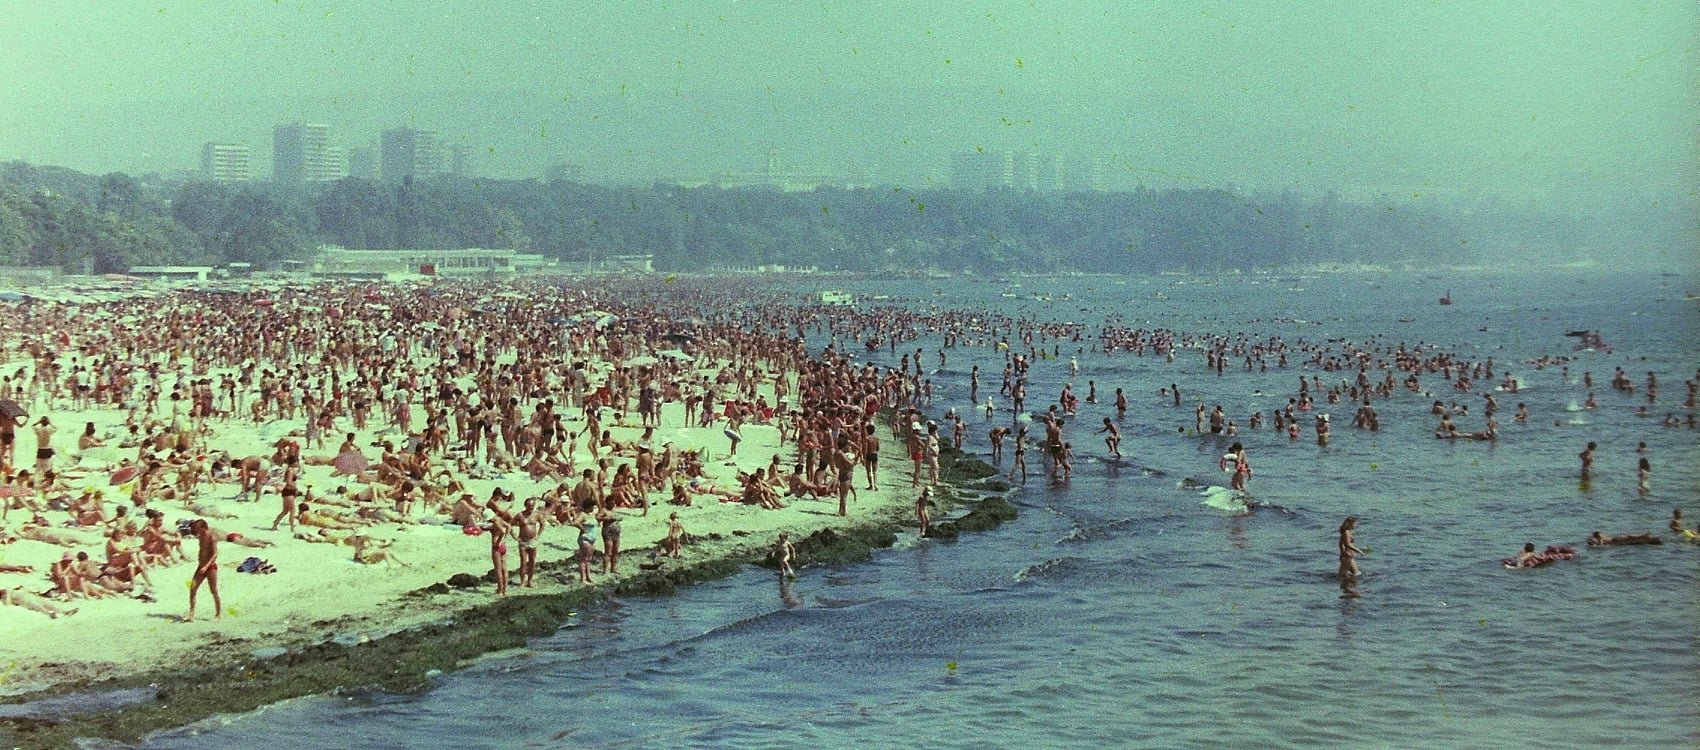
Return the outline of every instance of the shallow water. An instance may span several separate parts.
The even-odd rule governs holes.
[[[1663,531],[1673,505],[1700,524],[1700,433],[1667,429],[1631,413],[1645,398],[1615,393],[1605,384],[1614,366],[1625,366],[1638,386],[1652,369],[1662,383],[1658,413],[1674,409],[1700,358],[1700,308],[1681,297],[1700,286],[1693,277],[1506,275],[1466,279],[1400,275],[1020,279],[1022,298],[1001,297],[1008,285],[954,280],[877,286],[916,305],[978,306],[1095,323],[1106,311],[1184,331],[1244,331],[1319,339],[1381,335],[1494,359],[1525,382],[1524,394],[1499,394],[1503,438],[1496,444],[1433,440],[1427,398],[1407,393],[1378,404],[1385,426],[1377,435],[1349,428],[1351,406],[1333,405],[1335,439],[1326,448],[1265,430],[1241,434],[1257,471],[1249,487],[1259,501],[1286,507],[1239,515],[1210,506],[1182,477],[1223,481],[1214,464],[1228,440],[1175,434],[1191,424],[1194,393],[1238,420],[1284,403],[1299,370],[1205,374],[1202,353],[1182,352],[1176,359],[1083,353],[1077,393],[1093,378],[1101,396],[1068,431],[1082,459],[1069,486],[1053,486],[1037,474],[1016,497],[1021,519],[959,543],[909,542],[860,566],[807,570],[791,585],[757,570],[660,600],[629,599],[585,612],[526,653],[440,677],[434,690],[405,697],[372,692],[304,699],[159,735],[150,748],[374,747],[680,747],[919,746],[1316,747],[1693,746],[1700,741],[1700,546],[1683,543],[1597,550],[1582,547],[1587,532]],[[1615,353],[1580,352],[1570,379],[1593,372],[1601,410],[1565,411],[1586,396],[1579,383],[1521,363],[1534,355],[1571,353],[1565,330],[1599,328]],[[994,351],[954,348],[933,410],[970,409],[964,372],[980,363],[983,386],[995,394],[1002,361]],[[1335,527],[1346,514],[1359,515],[1365,577],[1348,593],[1333,579]],[[1123,386],[1135,404],[1122,426],[1129,466],[1107,464],[1091,427],[1113,412],[1110,393]],[[1540,570],[1506,571],[1497,563],[1527,542],[1576,546],[1579,558]],[[1029,403],[1044,404],[1067,378],[1068,352],[1034,370]],[[1654,468],[1652,495],[1636,496],[1634,444],[1645,439]],[[1576,453],[1591,439],[1601,443],[1592,486],[1578,489]],[[1460,428],[1480,429],[1477,394],[1435,393],[1473,407]],[[1180,409],[1158,400],[1155,389],[1175,381],[1189,397]],[[987,423],[972,410],[970,445],[983,450]],[[1511,424],[1517,400],[1530,404],[1531,425]],[[1024,295],[1067,292],[1075,299],[1039,302]],[[1433,303],[1449,286],[1457,305]]]

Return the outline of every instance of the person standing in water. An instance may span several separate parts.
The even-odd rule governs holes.
[[[1361,574],[1355,558],[1363,552],[1355,545],[1354,532],[1357,521],[1356,516],[1348,516],[1342,523],[1339,529],[1338,549],[1339,555],[1339,567],[1337,575],[1342,580],[1354,580]]]
[[[1104,427],[1096,432],[1098,434],[1105,434],[1105,442],[1112,456],[1118,460],[1122,458],[1119,448],[1121,437],[1119,430],[1108,416],[1102,419]]]
[[[1580,479],[1584,481],[1591,479],[1594,455],[1597,445],[1595,441],[1590,441],[1583,452],[1578,453],[1578,457],[1581,463],[1580,475]]]
[[[790,540],[789,532],[781,531],[771,553],[782,577],[795,578],[796,574],[792,566],[791,562],[796,553],[794,545]]]

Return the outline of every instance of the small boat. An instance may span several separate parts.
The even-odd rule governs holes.
[[[1439,305],[1452,305],[1452,300],[1449,289],[1439,300]]]

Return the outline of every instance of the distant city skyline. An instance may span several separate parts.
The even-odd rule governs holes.
[[[1321,8],[1220,3],[901,3],[876,0],[847,6],[729,2],[614,4],[513,0],[466,13],[455,3],[281,2],[239,7],[160,0],[147,5],[50,3],[21,6],[8,17],[11,40],[0,48],[0,90],[0,156],[100,173],[192,171],[204,142],[250,144],[256,178],[272,175],[271,127],[295,120],[329,125],[351,170],[384,129],[410,127],[460,139],[470,172],[497,178],[542,178],[550,165],[575,164],[585,181],[633,184],[710,178],[730,171],[759,170],[769,149],[812,169],[914,187],[947,187],[952,154],[978,150],[1101,158],[1106,187],[1240,187],[1245,190],[1586,199],[1617,194],[1690,196],[1699,179],[1700,5],[1662,0],[1601,4],[1364,2]]]

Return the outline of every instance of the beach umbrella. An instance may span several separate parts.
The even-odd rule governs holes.
[[[5,291],[0,291],[0,301],[23,301],[29,297],[21,292],[7,290]]]
[[[17,401],[9,399],[0,400],[0,417],[11,418],[23,418],[27,419],[28,413],[26,409],[20,405]]]
[[[695,358],[679,349],[669,349],[658,352],[658,356],[688,362]]]
[[[658,362],[657,358],[653,356],[644,355],[631,358],[625,361],[628,366],[641,366],[657,364]]]

